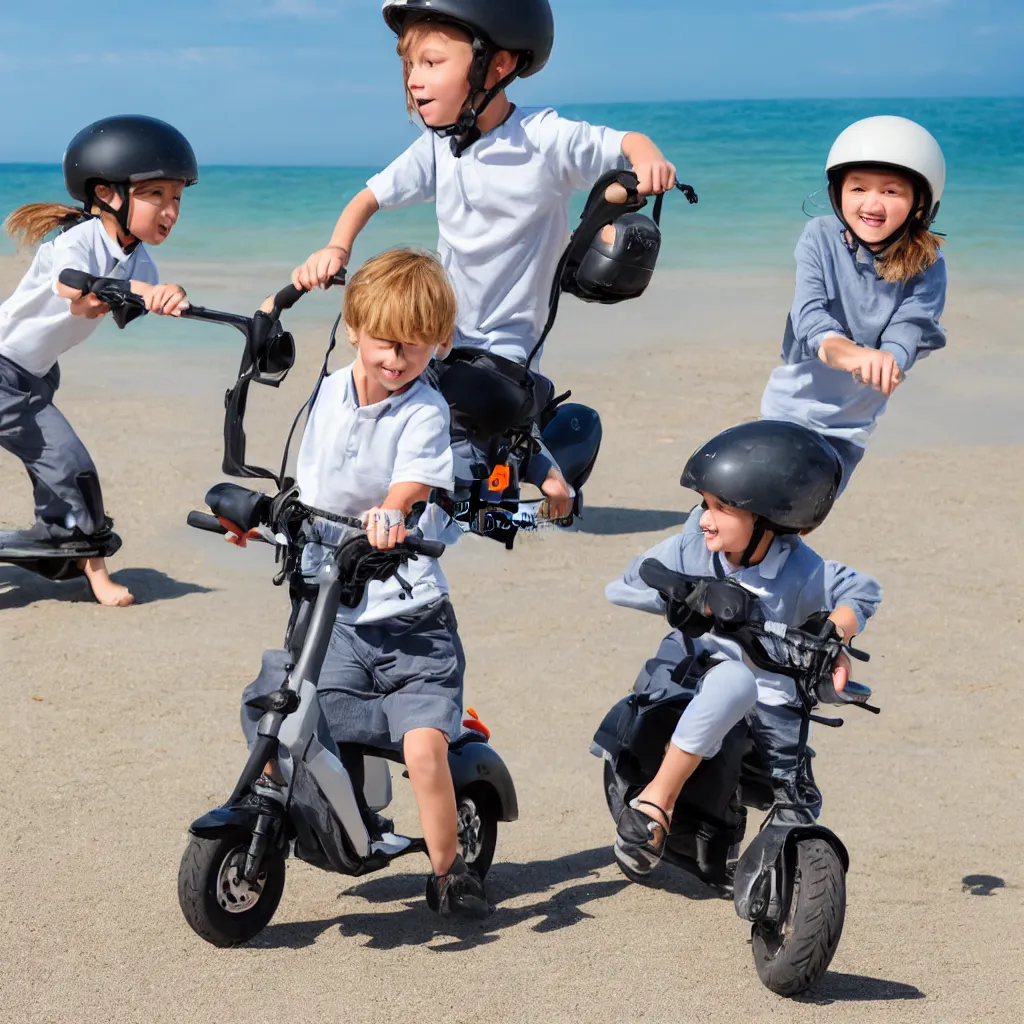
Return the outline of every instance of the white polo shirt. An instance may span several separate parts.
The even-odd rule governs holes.
[[[128,255],[108,233],[99,218],[91,218],[40,245],[29,269],[12,295],[0,305],[0,354],[36,376],[43,377],[63,354],[89,337],[101,321],[72,315],[69,301],[56,293],[59,275],[65,269],[80,270],[93,276],[140,281],[153,285],[159,283],[158,269],[141,243]]]
[[[350,366],[329,375],[323,382],[307,422],[298,454],[296,477],[303,503],[340,515],[359,516],[371,507],[381,505],[393,483],[417,483],[448,490],[454,486],[448,407],[441,395],[420,379],[403,392],[371,405],[360,406]],[[420,556],[399,571],[413,590],[408,594],[396,579],[369,582],[361,605],[354,609],[340,608],[338,618],[352,624],[368,623],[411,612],[447,594],[449,587],[437,560]],[[431,503],[418,524],[426,538],[453,542],[459,531],[446,529],[450,521],[443,511]],[[319,519],[315,530],[325,544],[336,544],[350,529]],[[307,550],[303,571],[312,571],[321,552]]]
[[[455,347],[481,348],[524,364],[546,322],[553,275],[569,238],[569,202],[573,192],[590,188],[605,171],[627,166],[621,150],[625,133],[560,117],[553,109],[515,109],[506,122],[481,138],[456,159],[448,141],[428,130],[388,167],[366,183],[382,209],[395,209],[422,202],[435,201],[439,233],[438,251],[454,285],[459,303]]]

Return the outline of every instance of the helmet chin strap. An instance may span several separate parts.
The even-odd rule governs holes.
[[[756,516],[754,522],[754,528],[749,542],[742,556],[740,564],[744,568],[749,567],[750,563],[750,559],[754,556],[764,537],[768,529],[768,523],[760,516]]]
[[[119,207],[115,208],[97,196],[94,186],[92,193],[92,205],[97,206],[103,211],[113,215],[121,233],[120,243],[125,251],[129,252],[138,244],[138,240],[133,237],[128,226],[131,199],[129,189],[122,183],[117,183],[109,186],[119,195],[122,201]]]
[[[491,59],[498,51],[478,38],[473,41],[473,58],[470,69],[467,97],[463,111],[457,121],[451,124],[432,128],[435,134],[443,138],[449,138],[453,154],[457,159],[482,136],[478,123],[478,119],[495,97],[515,79],[519,70],[519,57],[514,69],[489,89],[484,86]],[[474,98],[481,93],[485,94],[478,105],[474,105]]]

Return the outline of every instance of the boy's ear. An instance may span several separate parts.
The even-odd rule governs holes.
[[[447,341],[439,344],[435,348],[435,358],[442,360],[444,360],[450,352],[453,345],[454,337],[450,337]]]
[[[492,58],[490,66],[491,75],[488,77],[493,77],[493,83],[488,84],[495,84],[509,74],[513,72],[517,65],[519,58],[517,54],[504,50],[499,50]]]
[[[354,346],[358,346],[358,339],[357,334],[353,327],[346,322],[344,324],[350,343]]]

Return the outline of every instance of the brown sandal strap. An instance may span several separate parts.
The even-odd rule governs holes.
[[[665,809],[653,802],[642,799],[636,799],[630,802],[636,805],[636,810],[642,805],[649,806],[660,812],[666,824],[670,823],[671,818],[669,814]],[[649,814],[647,817],[651,817]],[[658,824],[662,824],[660,821]]]

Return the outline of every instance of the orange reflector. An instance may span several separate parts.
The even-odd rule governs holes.
[[[480,733],[485,739],[489,739],[491,735],[489,728],[480,720],[478,715],[474,708],[468,707],[466,710],[468,716],[463,722],[464,727]]]
[[[488,481],[489,488],[493,491],[505,491],[510,485],[511,480],[510,473],[510,467],[506,464],[500,464],[495,466]]]

